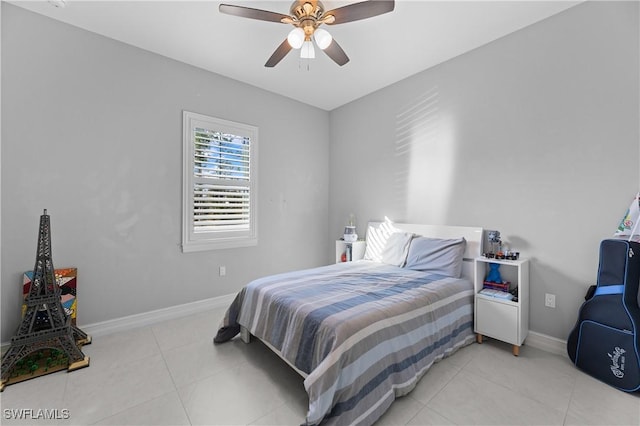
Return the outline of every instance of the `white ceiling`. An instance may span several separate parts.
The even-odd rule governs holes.
[[[580,1],[423,1],[397,0],[394,12],[364,20],[326,27],[350,57],[350,62],[340,68],[319,49],[314,60],[300,60],[297,51],[293,51],[274,68],[265,68],[264,64],[292,27],[285,24],[266,22],[218,13],[219,1],[118,1],[66,0],[66,7],[55,7],[47,1],[9,1],[18,6],[131,45],[271,91],[326,110],[331,110],[395,82],[464,53],[576,5]],[[227,0],[223,2],[288,14],[291,1],[262,1]],[[327,10],[359,1],[324,0],[324,5]]]

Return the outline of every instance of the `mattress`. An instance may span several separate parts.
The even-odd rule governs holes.
[[[219,343],[231,339],[244,327],[253,335],[277,350],[282,357],[306,375],[304,385],[309,397],[309,409],[305,420],[306,424],[372,424],[387,410],[395,398],[409,392],[433,363],[474,341],[473,326],[473,285],[467,280],[410,270],[377,262],[362,260],[264,277],[252,282],[241,290],[227,311],[215,340]]]

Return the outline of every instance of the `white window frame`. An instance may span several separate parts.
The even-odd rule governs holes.
[[[183,213],[182,252],[187,252],[244,247],[257,245],[258,237],[257,221],[258,213],[258,197],[257,193],[258,185],[258,127],[234,122],[183,110]],[[249,214],[248,229],[195,231],[194,218],[194,189],[196,184],[203,182],[203,178],[195,176],[195,145],[194,141],[196,128],[244,137],[249,139],[249,184],[243,183],[249,190]],[[222,179],[214,179],[219,184],[228,184],[233,185],[237,181]]]

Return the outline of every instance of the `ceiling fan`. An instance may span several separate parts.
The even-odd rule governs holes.
[[[321,49],[335,62],[341,66],[347,63],[349,59],[345,52],[326,30],[319,27],[323,24],[333,25],[356,21],[380,15],[394,10],[394,0],[368,0],[325,11],[323,4],[317,0],[295,0],[291,6],[289,15],[259,9],[227,4],[220,4],[219,11],[226,14],[265,21],[292,24],[294,28],[266,62],[264,67],[273,67],[285,57],[291,49],[301,49],[301,58],[315,58],[315,52],[313,42]]]

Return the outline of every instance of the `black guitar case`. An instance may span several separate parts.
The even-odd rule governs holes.
[[[596,289],[592,297],[581,305],[577,322],[567,341],[568,355],[577,367],[592,376],[610,385],[627,392],[634,392],[640,390],[640,310],[639,284],[640,280],[640,243],[623,240],[609,239],[601,241],[599,265]]]

